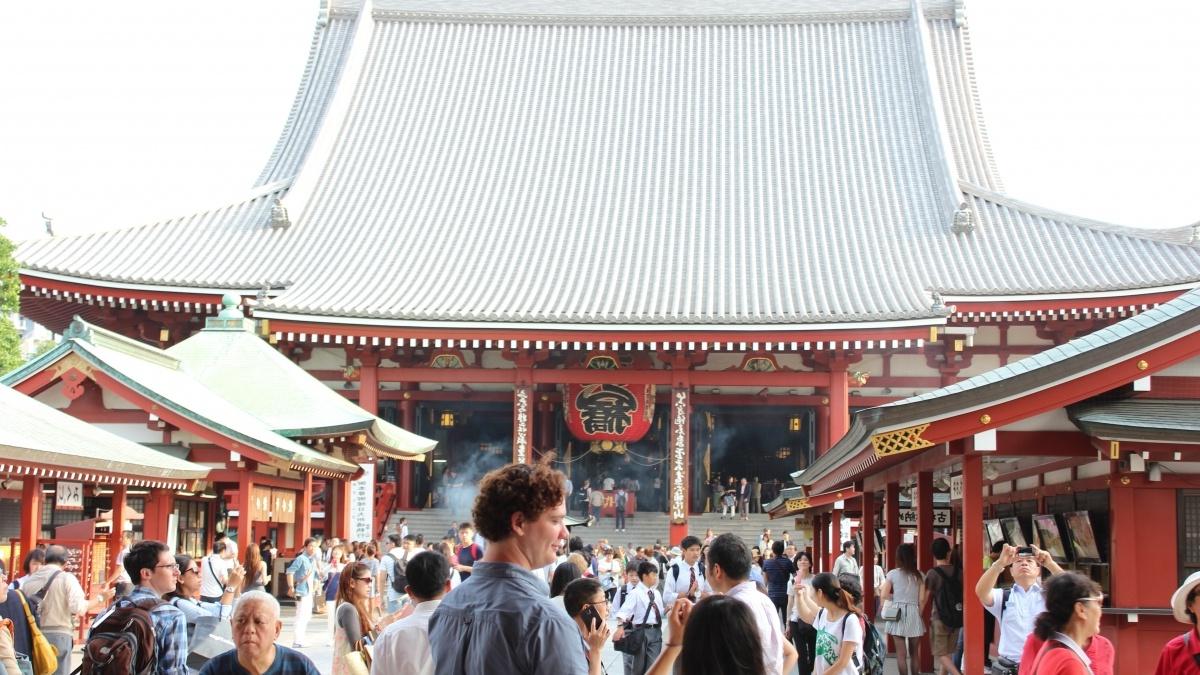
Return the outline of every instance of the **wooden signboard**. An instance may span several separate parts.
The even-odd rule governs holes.
[[[255,522],[261,522],[270,520],[272,505],[272,490],[268,487],[263,487],[253,486],[251,494],[249,518]]]
[[[272,521],[278,523],[283,523],[290,524],[295,522],[296,493],[290,490],[276,489],[271,490],[272,506]]]

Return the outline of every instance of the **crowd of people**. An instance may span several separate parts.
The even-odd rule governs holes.
[[[720,513],[722,519],[737,519],[748,520],[749,513],[759,514],[763,513],[763,504],[771,502],[777,495],[782,486],[778,480],[761,481],[758,476],[750,477],[738,477],[731,475],[723,477],[719,474],[713,474],[708,483],[708,491],[707,512]]]
[[[495,469],[481,480],[469,522],[455,523],[436,542],[408,532],[404,521],[385,543],[307,539],[279,582],[297,603],[293,646],[278,644],[282,627],[279,602],[270,592],[270,560],[279,554],[267,540],[239,555],[236,542],[222,537],[202,559],[175,554],[159,541],[139,541],[121,552],[122,587],[87,599],[74,574],[64,573],[67,551],[56,544],[27,554],[20,579],[10,582],[0,563],[0,666],[8,673],[69,673],[74,617],[99,610],[84,648],[85,673],[107,658],[109,671],[182,675],[204,626],[227,621],[234,648],[207,661],[200,673],[317,673],[304,651],[312,613],[327,613],[335,674],[603,673],[606,645],[620,651],[625,675],[778,674],[826,675],[879,672],[890,635],[900,674],[918,673],[915,640],[929,632],[938,674],[962,672],[963,578],[960,559],[945,538],[930,542],[935,565],[922,573],[914,543],[901,544],[895,552],[896,567],[884,573],[873,560],[879,605],[863,608],[863,571],[854,542],[847,542],[827,573],[815,573],[811,555],[784,536],[774,541],[768,529],[754,546],[731,533],[688,536],[671,548],[659,542],[630,550],[601,540],[589,546],[565,528],[567,481],[548,466],[518,464]],[[1061,569],[1044,550],[999,544],[988,557],[974,594],[993,620],[991,675],[1102,675],[1114,673],[1114,646],[1099,633],[1103,593],[1091,578]],[[1200,576],[1197,572],[1177,590],[1171,601],[1175,617],[1190,629],[1164,646],[1156,674],[1200,673]]]

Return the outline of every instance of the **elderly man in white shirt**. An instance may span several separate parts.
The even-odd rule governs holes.
[[[411,614],[387,626],[376,641],[372,671],[394,675],[433,675],[434,669],[428,634],[429,621],[444,595],[450,590],[450,569],[448,559],[438,553],[425,551],[416,554],[408,561],[406,592],[413,601]]]
[[[749,547],[736,535],[727,533],[718,536],[711,543],[707,554],[708,568],[708,581],[714,591],[734,598],[746,604],[753,613],[762,643],[765,671],[769,675],[781,675],[791,672],[798,660],[798,651],[784,636],[777,609],[768,596],[758,591],[756,584],[749,580],[751,553]]]

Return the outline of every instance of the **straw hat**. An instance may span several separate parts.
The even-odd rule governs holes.
[[[1174,616],[1179,621],[1189,625],[1193,625],[1193,620],[1187,615],[1186,611],[1187,597],[1192,590],[1200,585],[1200,571],[1190,575],[1185,581],[1174,593],[1171,598],[1171,604]]]

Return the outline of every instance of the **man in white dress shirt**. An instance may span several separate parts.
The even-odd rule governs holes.
[[[641,653],[633,654],[632,668],[626,668],[626,675],[644,675],[657,658],[662,646],[662,624],[665,614],[661,595],[655,589],[657,584],[658,568],[654,562],[644,561],[639,564],[638,573],[640,582],[630,594],[616,615],[621,625],[613,635],[614,642],[619,640],[630,630],[642,631],[646,637]]]
[[[739,600],[747,605],[753,613],[763,647],[765,672],[769,675],[780,675],[791,672],[798,660],[798,653],[790,641],[786,640],[780,625],[779,614],[769,596],[758,591],[756,584],[749,580],[751,561],[751,552],[744,542],[734,534],[727,533],[718,536],[710,544],[708,555],[708,578],[713,590]]]
[[[710,594],[712,590],[706,578],[704,565],[699,561],[703,542],[697,537],[689,534],[680,543],[681,557],[668,566],[664,574],[663,601],[668,608],[680,597],[686,597],[694,603],[704,595]]]
[[[406,569],[408,585],[405,590],[414,603],[412,613],[386,627],[375,644],[373,671],[393,675],[431,675],[435,672],[428,635],[428,626],[430,618],[446,593],[450,591],[450,568],[446,557],[435,552],[425,551],[415,554],[409,561]]]

